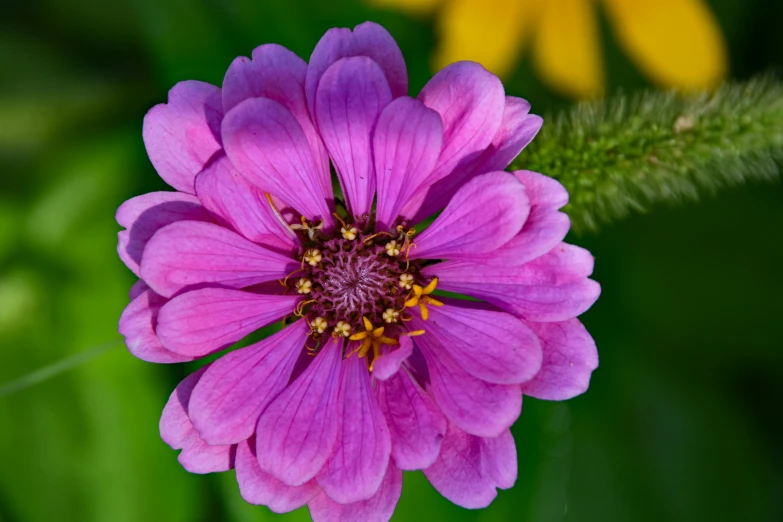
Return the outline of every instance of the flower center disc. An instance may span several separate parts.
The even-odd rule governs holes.
[[[312,310],[316,315],[326,318],[330,325],[342,320],[354,326],[361,325],[363,315],[375,323],[381,323],[383,311],[390,308],[399,310],[404,302],[405,293],[399,284],[400,276],[405,270],[405,261],[388,255],[384,247],[369,241],[369,245],[365,243],[360,236],[353,240],[338,238],[332,239],[323,243],[321,264],[311,269],[313,285],[311,298],[316,300]]]

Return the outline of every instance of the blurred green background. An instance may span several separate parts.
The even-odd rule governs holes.
[[[491,508],[474,512],[457,508],[439,496],[420,473],[407,473],[395,520],[668,521],[783,521],[783,344],[781,340],[783,281],[783,185],[769,186],[745,186],[675,208],[663,207],[570,240],[594,251],[597,279],[603,286],[603,297],[583,318],[598,343],[601,361],[588,393],[565,404],[528,400],[514,430],[519,452],[519,478],[513,490],[501,492]],[[327,27],[354,25],[370,18],[387,26],[406,55],[414,94],[427,81],[434,37],[431,20],[371,8],[356,0],[273,2],[257,0],[129,0],[125,2],[38,0],[4,4],[0,31],[0,385],[72,355],[119,338],[115,328],[134,277],[116,257],[115,208],[132,195],[165,188],[146,158],[141,138],[142,117],[178,80],[197,79],[219,84],[230,61],[266,41],[283,44],[306,58]],[[100,522],[257,521],[281,519],[263,507],[246,506],[239,496],[232,473],[204,476],[187,474],[158,435],[158,416],[172,388],[193,368],[144,364],[119,345],[57,377],[0,399],[0,521]],[[729,43],[732,77],[745,78],[783,64],[783,6],[775,0],[716,0],[711,2]],[[546,91],[524,62],[506,85],[509,93],[530,99],[536,114],[552,114],[567,103]],[[633,92],[646,84],[603,28],[610,92]],[[282,518],[307,521],[306,509]]]

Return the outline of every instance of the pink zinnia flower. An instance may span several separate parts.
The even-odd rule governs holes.
[[[486,506],[516,479],[516,450],[509,428],[520,414],[523,394],[543,399],[563,400],[583,392],[598,361],[594,342],[576,317],[590,307],[599,294],[599,285],[588,279],[594,263],[588,251],[563,243],[570,221],[559,211],[569,196],[559,183],[538,173],[502,171],[533,138],[543,122],[523,99],[505,96],[501,82],[476,63],[458,62],[440,71],[415,98],[408,97],[406,64],[393,38],[377,24],[364,23],[353,30],[332,29],[319,41],[308,64],[282,46],[264,45],[231,63],[221,88],[190,80],[171,89],[168,103],[153,107],[144,120],[144,139],[150,159],[162,178],[177,191],[145,194],[125,202],[118,211],[120,257],[139,278],[119,325],[131,353],[144,360],[161,363],[187,362],[223,350],[253,332],[285,317],[286,327],[263,341],[230,352],[186,378],[173,392],[160,420],[161,434],[187,470],[202,473],[234,469],[245,500],[282,513],[307,504],[314,520],[389,520],[400,495],[403,470],[422,469],[435,488],[454,503],[471,509]],[[437,296],[436,290],[465,294],[482,301]],[[343,197],[334,192],[329,163],[334,166]],[[418,223],[442,208],[442,212],[424,229]]]

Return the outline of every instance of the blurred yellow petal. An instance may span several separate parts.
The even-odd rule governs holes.
[[[725,42],[719,26],[709,7],[701,0],[604,0],[613,29],[619,41],[643,72],[659,85],[687,90],[705,89],[716,85],[727,72],[727,60]]]
[[[437,21],[440,38],[440,42],[433,56],[433,65],[436,70],[456,61],[469,60],[479,62],[490,71],[499,76],[508,75],[518,63],[526,37],[535,29],[534,25],[536,16],[544,0],[450,0],[445,6]]]
[[[604,86],[604,73],[596,11],[594,0],[548,0],[537,22],[537,34],[533,49],[535,64],[543,80],[555,90],[566,96],[583,99],[597,97],[603,94]]]
[[[442,0],[369,0],[369,3],[381,7],[394,9],[414,14],[420,15],[427,14],[435,10],[436,7],[442,3]]]

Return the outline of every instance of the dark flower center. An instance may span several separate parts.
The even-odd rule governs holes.
[[[365,329],[364,318],[374,325],[388,327],[403,320],[406,300],[410,297],[413,284],[423,284],[420,262],[408,260],[410,235],[399,229],[396,234],[387,233],[373,234],[370,226],[356,224],[339,227],[331,233],[307,228],[301,231],[305,249],[302,259],[302,270],[289,278],[287,286],[303,295],[305,300],[297,312],[310,322],[315,337],[325,334],[347,337]]]

